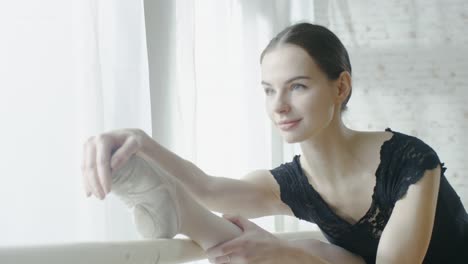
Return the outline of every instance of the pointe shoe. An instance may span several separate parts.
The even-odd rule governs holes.
[[[139,233],[145,238],[172,238],[180,232],[180,218],[179,207],[176,190],[176,183],[167,172],[156,165],[147,161],[138,155],[134,154],[123,166],[113,173],[112,182],[112,192],[116,194],[130,209],[133,209],[133,219]]]

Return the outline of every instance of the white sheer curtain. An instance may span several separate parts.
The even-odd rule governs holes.
[[[177,111],[172,111],[173,129],[178,136],[171,145],[176,152],[193,161],[209,174],[227,177],[238,178],[255,169],[271,168],[291,159],[292,153],[297,152],[297,146],[284,145],[265,112],[263,90],[261,86],[259,56],[264,47],[275,34],[295,20],[304,20],[313,21],[313,1],[218,1],[214,0],[194,1],[177,0],[174,9],[176,25],[171,28],[175,33],[175,44],[173,54],[175,58],[175,87],[173,103]],[[298,230],[298,220],[288,217],[265,217],[253,220],[269,231],[291,231]],[[147,32],[156,31],[157,24],[146,23]],[[313,225],[303,222],[304,227],[313,228]],[[151,71],[150,75],[159,73]]]
[[[120,1],[102,0],[100,1],[73,1],[73,35],[74,67],[75,78],[76,108],[77,118],[76,123],[78,135],[77,142],[83,144],[87,137],[108,131],[121,128],[140,128],[151,135],[151,107],[144,25],[143,8],[142,1]],[[138,238],[128,210],[115,196],[111,195],[103,202],[93,198],[85,201],[79,197],[78,209],[79,235],[81,240],[114,240],[134,238]]]
[[[114,196],[103,202],[96,199],[86,199],[82,188],[80,166],[83,142],[90,136],[113,129],[128,127],[139,127],[151,134],[151,115],[144,33],[143,9],[141,2],[118,1],[66,1],[49,0],[40,2],[32,1],[0,1],[0,8],[0,111],[2,146],[0,154],[1,183],[0,192],[0,245],[56,243],[71,241],[88,241],[136,238],[135,228],[131,228],[131,218],[123,205]]]

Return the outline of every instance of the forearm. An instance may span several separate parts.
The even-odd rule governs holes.
[[[155,163],[170,174],[177,178],[181,184],[185,187],[185,189],[191,192],[193,196],[203,203],[204,200],[207,193],[207,188],[210,178],[210,177],[199,168],[191,162],[182,158],[169,150],[154,140],[143,131],[141,131],[142,147],[139,153],[144,159]]]
[[[290,243],[288,240],[285,244],[283,252],[281,253],[282,259],[280,259],[280,263],[286,263],[309,264],[332,264],[329,262],[320,256],[315,252],[308,249],[300,246],[294,243]]]
[[[296,248],[303,251],[307,255],[316,257],[322,260],[324,262],[316,262],[319,263],[328,263],[333,264],[337,263],[358,264],[365,264],[365,262],[361,257],[346,250],[338,246],[324,242],[314,239],[298,239],[296,240],[288,240],[288,245],[293,248]],[[315,262],[303,262],[306,263],[317,263]]]

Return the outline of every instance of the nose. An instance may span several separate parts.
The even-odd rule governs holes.
[[[274,111],[277,113],[284,114],[282,113],[287,113],[289,112],[291,108],[289,103],[286,97],[281,95],[279,97],[278,95],[274,103]]]

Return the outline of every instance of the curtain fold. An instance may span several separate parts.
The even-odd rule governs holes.
[[[63,1],[47,0],[38,4],[34,1],[0,2],[0,21],[2,36],[0,70],[0,117],[4,142],[0,156],[0,162],[2,186],[0,193],[0,234],[0,245],[57,243],[72,241],[118,240],[137,237],[130,215],[122,203],[111,195],[104,202],[94,198],[86,199],[82,185],[80,168],[83,152],[83,144],[88,137],[119,128],[138,127],[151,134],[151,115],[142,2],[136,1]]]
[[[140,128],[151,135],[151,107],[143,13],[143,6],[141,2],[115,1],[75,1],[74,12],[76,16],[75,30],[75,68],[76,80],[75,84],[76,102],[75,110],[79,117],[76,123],[78,134],[76,142],[83,144],[88,137],[113,130],[124,128]],[[77,205],[79,214],[78,223],[80,239],[115,240],[131,238],[139,238],[134,228],[130,212],[114,195],[109,195],[105,202],[90,198],[86,201],[79,196]]]

